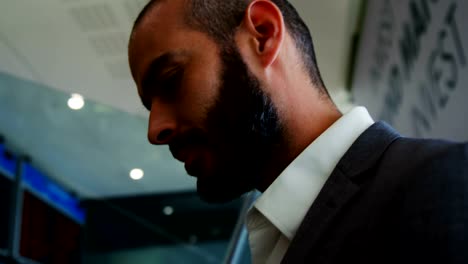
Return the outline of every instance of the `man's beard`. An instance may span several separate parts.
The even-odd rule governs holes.
[[[272,101],[262,88],[260,82],[250,71],[242,59],[237,48],[224,49],[221,53],[222,69],[221,73],[219,95],[213,107],[208,110],[206,122],[207,141],[214,158],[214,164],[209,177],[200,177],[197,182],[197,191],[200,197],[207,202],[218,203],[230,201],[255,188],[261,181],[267,167],[272,166],[271,162],[273,158],[284,146],[286,141],[284,130],[277,111]]]

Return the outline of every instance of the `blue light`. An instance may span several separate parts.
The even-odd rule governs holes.
[[[25,186],[29,187],[34,193],[38,195],[47,202],[54,206],[61,211],[82,225],[85,221],[85,213],[84,209],[79,206],[79,200],[70,194],[60,186],[50,180],[40,172],[29,164],[25,163],[23,165],[23,179]]]
[[[0,144],[0,171],[4,171],[5,176],[6,176],[11,179],[13,179],[15,174],[16,167],[16,163],[17,161],[15,156],[9,156],[5,155],[6,151],[4,144]]]
[[[24,186],[30,190],[37,196],[50,205],[54,207],[80,224],[84,224],[86,215],[84,209],[79,206],[79,200],[57,184],[53,182],[39,171],[27,163],[23,163],[22,168],[22,182]],[[4,145],[0,143],[0,173],[13,180],[16,174],[16,165],[18,161],[17,157],[13,155],[5,155],[6,150]]]

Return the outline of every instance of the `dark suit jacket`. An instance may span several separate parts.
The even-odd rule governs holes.
[[[468,145],[452,143],[446,141],[403,138],[386,124],[380,122],[373,125],[362,134],[347,152],[336,167],[306,215],[281,263],[360,263],[393,263],[468,263]]]

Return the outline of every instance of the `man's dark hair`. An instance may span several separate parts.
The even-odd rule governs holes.
[[[222,46],[227,46],[232,45],[234,33],[241,23],[247,7],[252,0],[186,0],[185,19],[185,23],[190,27],[196,30],[207,33],[216,42]],[[319,88],[321,93],[329,95],[323,83],[317,64],[312,38],[308,28],[293,6],[286,0],[270,0],[281,10],[285,24],[290,34],[295,41],[296,46],[303,58],[304,67],[308,72],[312,83]],[[134,23],[133,30],[137,27],[142,19],[155,4],[163,0],[150,0],[148,4],[142,10]]]

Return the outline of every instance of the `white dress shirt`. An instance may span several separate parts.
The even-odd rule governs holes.
[[[291,163],[256,201],[248,213],[246,220],[253,263],[280,263],[304,217],[337,164],[346,152],[360,135],[374,123],[365,107],[355,107],[339,119],[315,140]]]

